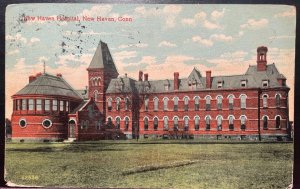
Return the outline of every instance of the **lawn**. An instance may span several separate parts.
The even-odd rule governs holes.
[[[126,143],[110,141],[106,142],[82,143],[73,143],[69,144],[61,143],[8,143],[6,146],[6,162],[7,180],[17,184],[45,186],[49,186],[102,187],[127,187],[160,188],[263,188],[286,188],[292,181],[293,143],[255,143],[245,144],[241,143],[223,144],[201,144],[197,143],[191,144],[166,144]]]

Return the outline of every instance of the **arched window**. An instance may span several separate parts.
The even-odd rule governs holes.
[[[101,78],[98,78],[97,81],[97,86],[100,86],[101,80]]]
[[[184,117],[184,129],[185,131],[189,130],[189,119],[186,115],[186,117]]]
[[[210,120],[211,120],[210,116],[206,116],[205,120],[206,124],[206,130],[210,130]]]
[[[246,94],[245,96],[244,94],[240,96],[241,104],[241,109],[245,109],[246,107]]]
[[[128,110],[129,106],[129,98],[127,96],[125,99],[125,110]]]
[[[168,98],[165,97],[163,100],[164,106],[164,111],[167,111],[168,109]]]
[[[144,119],[144,130],[146,130],[147,132],[148,128],[148,118],[146,116]]]
[[[231,114],[229,117],[229,130],[234,130],[234,118]]]
[[[276,116],[276,129],[280,129],[281,127],[281,121],[280,116]]]
[[[119,111],[120,111],[120,108],[121,104],[120,106],[121,100],[118,96],[118,98],[116,98],[116,110]]]
[[[276,107],[280,107],[280,95],[278,94],[277,93],[275,97],[276,103]]]
[[[174,131],[178,130],[178,117],[174,117]]]
[[[206,102],[206,109],[207,111],[211,109],[210,105],[211,101],[211,97],[210,96],[206,96],[205,98]]]
[[[233,110],[233,104],[234,102],[233,95],[231,95],[228,97],[229,103],[229,110]]]
[[[94,91],[94,101],[98,101],[98,91]]]
[[[189,100],[188,97],[184,97],[184,110],[187,111],[188,111],[188,104]]]
[[[199,98],[197,95],[194,99],[195,103],[195,111],[198,111],[199,109]]]
[[[116,120],[116,128],[119,129],[120,129],[120,117],[117,117]]]
[[[246,118],[243,114],[240,119],[241,119],[241,130],[245,130],[246,128]]]
[[[156,96],[154,99],[154,111],[158,111],[158,98]]]
[[[154,119],[154,123],[153,121],[154,125],[154,130],[157,130],[158,126],[158,118],[156,116]]]
[[[263,118],[263,129],[268,129],[268,118],[269,117],[265,116]]]
[[[125,117],[125,130],[128,130],[129,126],[129,118],[127,117]]]
[[[168,130],[168,117],[165,117],[163,118],[164,122],[164,130]]]
[[[149,103],[149,98],[147,97],[145,97],[145,111],[148,111]]]
[[[110,97],[108,100],[108,111],[111,111],[112,109],[112,99]]]
[[[195,130],[199,130],[199,128],[200,118],[197,116],[196,115],[194,122],[195,120]]]
[[[178,111],[178,99],[179,101],[178,97],[174,97],[174,111]]]
[[[107,124],[110,128],[112,125],[112,118],[110,117],[108,117],[108,121]]]
[[[222,108],[222,96],[218,96],[217,99],[217,106],[218,110],[221,110]]]
[[[97,83],[96,78],[93,78],[93,86],[97,86]]]
[[[263,108],[267,108],[268,105],[267,100],[267,95],[263,95]]]
[[[218,115],[220,116],[217,116],[217,130],[222,130],[222,116]]]

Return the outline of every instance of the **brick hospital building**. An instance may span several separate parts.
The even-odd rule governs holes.
[[[289,118],[288,95],[290,89],[286,84],[286,77],[280,73],[274,64],[267,64],[267,47],[262,46],[257,48],[257,59],[256,64],[250,65],[246,72],[239,75],[214,76],[211,71],[206,71],[205,75],[195,68],[184,68],[191,69],[190,75],[182,76],[180,72],[168,73],[171,79],[159,80],[152,80],[150,74],[139,71],[137,80],[124,76],[120,77],[106,43],[100,41],[95,53],[87,70],[88,86],[85,90],[76,90],[71,87],[61,74],[51,75],[47,73],[40,73],[29,76],[29,83],[22,89],[12,96],[13,103],[12,124],[12,140],[63,140],[67,139],[80,140],[93,140],[104,139],[113,133],[121,134],[127,138],[180,138],[184,137],[195,138],[248,138],[255,139],[260,138],[285,139],[289,137]]]

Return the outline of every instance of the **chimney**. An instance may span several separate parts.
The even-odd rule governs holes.
[[[56,77],[57,76],[58,77],[62,77],[62,74],[61,73],[57,73]]]
[[[174,90],[178,90],[179,88],[179,72],[174,72]]]
[[[257,48],[257,71],[266,71],[267,63],[267,54],[268,48],[263,46],[261,46]]]
[[[211,84],[212,82],[211,79],[212,81],[211,75],[211,71],[206,71],[206,88],[211,88]]]
[[[142,71],[139,71],[139,77],[138,81],[142,81],[143,73]]]
[[[42,75],[42,73],[40,72],[36,74],[36,77],[38,77]]]
[[[125,78],[127,78],[127,73],[125,73]]]
[[[148,81],[148,73],[145,73],[144,76],[144,81]]]
[[[32,75],[30,76],[29,77],[29,83],[34,82],[32,81],[36,80],[36,76]]]

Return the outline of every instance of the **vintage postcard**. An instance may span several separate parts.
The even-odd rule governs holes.
[[[177,4],[12,4],[6,8],[5,49],[6,97],[5,101],[6,131],[6,147],[5,174],[9,185],[20,186],[70,187],[159,188],[287,188],[292,182],[293,148],[294,94],[296,8],[292,6],[282,5],[223,5]]]

